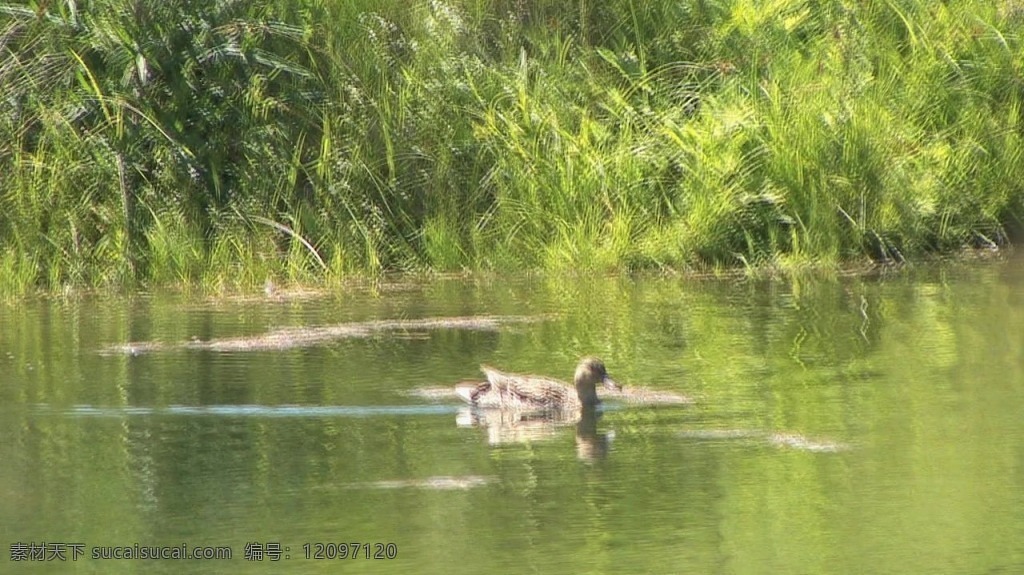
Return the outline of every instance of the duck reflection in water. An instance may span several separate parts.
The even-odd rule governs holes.
[[[557,437],[565,428],[575,425],[575,441],[578,459],[585,461],[594,461],[606,457],[615,435],[613,431],[598,433],[598,423],[601,413],[593,409],[583,409],[575,419],[549,415],[529,415],[493,409],[476,409],[467,407],[460,410],[457,417],[457,426],[462,427],[484,428],[487,432],[488,445],[495,446],[521,444],[551,440]]]

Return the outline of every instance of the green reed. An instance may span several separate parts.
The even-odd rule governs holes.
[[[303,283],[383,271],[577,269],[602,270],[831,266],[856,259],[899,261],[924,252],[1003,244],[1024,214],[1021,110],[1024,12],[1016,3],[892,1],[879,3],[795,0],[567,3],[544,0],[324,3],[304,1],[139,4],[132,0],[96,0],[74,3],[0,3],[0,289],[10,293],[75,286],[198,284],[213,289],[250,289],[268,278]]]

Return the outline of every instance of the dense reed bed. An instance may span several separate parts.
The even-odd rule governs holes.
[[[72,286],[196,285],[246,289],[266,280],[316,282],[385,271],[686,269],[733,266],[832,266],[851,259],[901,260],[923,253],[1002,244],[1024,217],[1024,43],[1024,4],[1018,0],[972,1],[735,0],[482,1],[304,0],[239,1],[35,0],[0,4],[0,292],[10,294]]]

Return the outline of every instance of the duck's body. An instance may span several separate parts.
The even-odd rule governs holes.
[[[539,376],[507,373],[488,366],[480,366],[487,378],[485,382],[461,385],[456,388],[456,393],[469,404],[477,407],[521,412],[534,411],[558,413],[575,412],[585,409],[593,409],[600,403],[596,393],[596,384],[600,383],[611,389],[622,389],[608,375],[603,362],[596,358],[584,358],[578,365],[572,386],[557,380]]]
[[[480,369],[488,379],[472,387],[459,387],[455,390],[463,399],[472,405],[483,408],[520,411],[535,409],[541,410],[579,407],[581,403],[574,389],[566,384],[556,380],[537,376],[507,373],[483,364]]]

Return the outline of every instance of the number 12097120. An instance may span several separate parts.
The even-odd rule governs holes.
[[[306,559],[320,560],[343,559],[396,559],[398,551],[396,543],[368,542],[350,542],[346,543],[307,543],[302,546]]]

